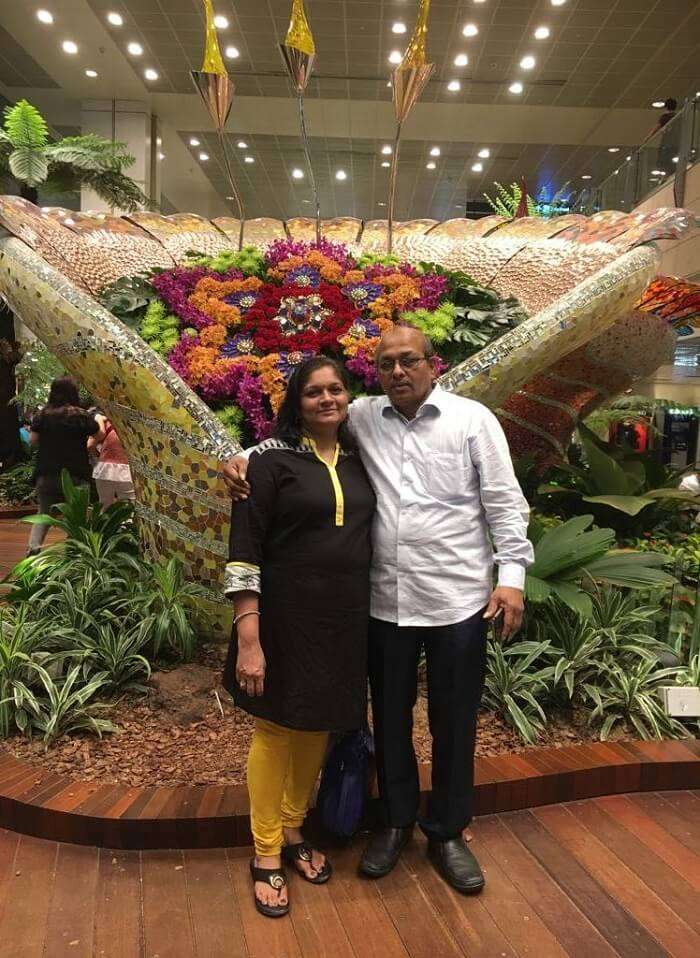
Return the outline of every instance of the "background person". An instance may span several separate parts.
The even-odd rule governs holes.
[[[53,380],[47,404],[32,420],[30,431],[30,443],[38,447],[37,459],[34,475],[39,514],[49,514],[54,505],[62,501],[61,472],[66,469],[76,484],[90,483],[91,474],[87,445],[88,438],[96,434],[99,428],[94,416],[90,415],[80,404],[77,384],[69,376]],[[44,524],[32,524],[28,547],[28,555],[38,554],[49,527]]]
[[[256,908],[270,918],[288,913],[289,904],[282,857],[312,884],[327,882],[332,870],[322,854],[307,846],[300,831],[326,750],[329,732],[360,729],[366,721],[366,654],[369,599],[370,528],[376,502],[346,423],[350,387],[345,370],[333,360],[318,356],[301,365],[292,376],[276,422],[275,437],[252,450],[249,469],[253,490],[249,499],[233,505],[225,590],[235,603],[234,633],[223,679],[236,704],[257,718],[248,761],[248,782],[255,853],[251,866]]]
[[[128,460],[118,435],[110,420],[100,412],[94,415],[99,427],[98,431],[89,441],[88,446],[97,452],[97,458],[93,468],[93,476],[101,505],[106,508],[114,502],[122,500],[134,500],[136,496]]]

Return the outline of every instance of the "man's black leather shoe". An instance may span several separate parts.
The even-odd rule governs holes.
[[[413,825],[405,827],[385,827],[372,836],[360,860],[359,869],[360,873],[367,877],[378,878],[385,876],[394,868],[400,856],[401,852],[412,836]]]
[[[428,849],[428,855],[432,863],[441,876],[456,890],[465,894],[472,894],[480,892],[486,883],[483,874],[476,858],[461,838],[444,841],[429,838]]]

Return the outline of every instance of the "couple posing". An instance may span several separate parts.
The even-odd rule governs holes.
[[[331,878],[331,863],[303,840],[301,829],[326,750],[329,733],[361,728],[366,720],[366,680],[369,675],[379,790],[385,822],[363,852],[359,870],[367,877],[381,878],[395,866],[418,818],[419,780],[411,734],[420,652],[426,655],[429,723],[432,736],[432,789],[426,817],[420,821],[433,865],[451,886],[464,893],[479,892],[485,883],[479,864],[461,837],[471,819],[476,721],[485,675],[487,621],[502,615],[504,637],[518,629],[522,617],[524,576],[533,552],[526,536],[528,507],[515,478],[506,441],[496,418],[482,405],[440,389],[431,345],[419,329],[399,324],[383,336],[375,358],[384,396],[350,401],[346,371],[332,359],[316,356],[294,372],[278,416],[274,437],[226,464],[225,474],[234,499],[226,591],[235,606],[235,627],[223,682],[238,705],[257,718],[247,766],[255,856],[251,866],[256,908],[270,918],[288,913],[289,900],[283,862],[295,868],[302,878],[319,885]],[[492,590],[492,562],[499,566],[498,587]]]

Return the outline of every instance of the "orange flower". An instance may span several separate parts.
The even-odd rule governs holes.
[[[221,325],[235,327],[241,323],[241,314],[238,308],[225,302],[225,298],[237,292],[255,292],[263,285],[261,280],[256,277],[219,281],[212,277],[205,277],[197,283],[194,291],[189,298],[189,302]]]
[[[283,374],[277,367],[279,353],[271,353],[263,357],[259,357],[257,363],[261,383],[264,391],[268,397],[272,408],[275,414],[277,413],[286,393],[286,381]]]
[[[202,346],[221,347],[226,339],[226,327],[218,323],[212,326],[208,326],[201,330],[199,338]]]

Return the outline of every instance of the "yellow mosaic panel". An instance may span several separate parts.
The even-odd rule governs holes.
[[[275,240],[287,238],[284,223],[280,220],[267,217],[260,217],[246,220],[244,226],[244,244],[257,246],[262,248]],[[218,217],[212,220],[213,224],[226,235],[229,241],[229,248],[237,248],[239,236],[240,220],[233,217]]]

